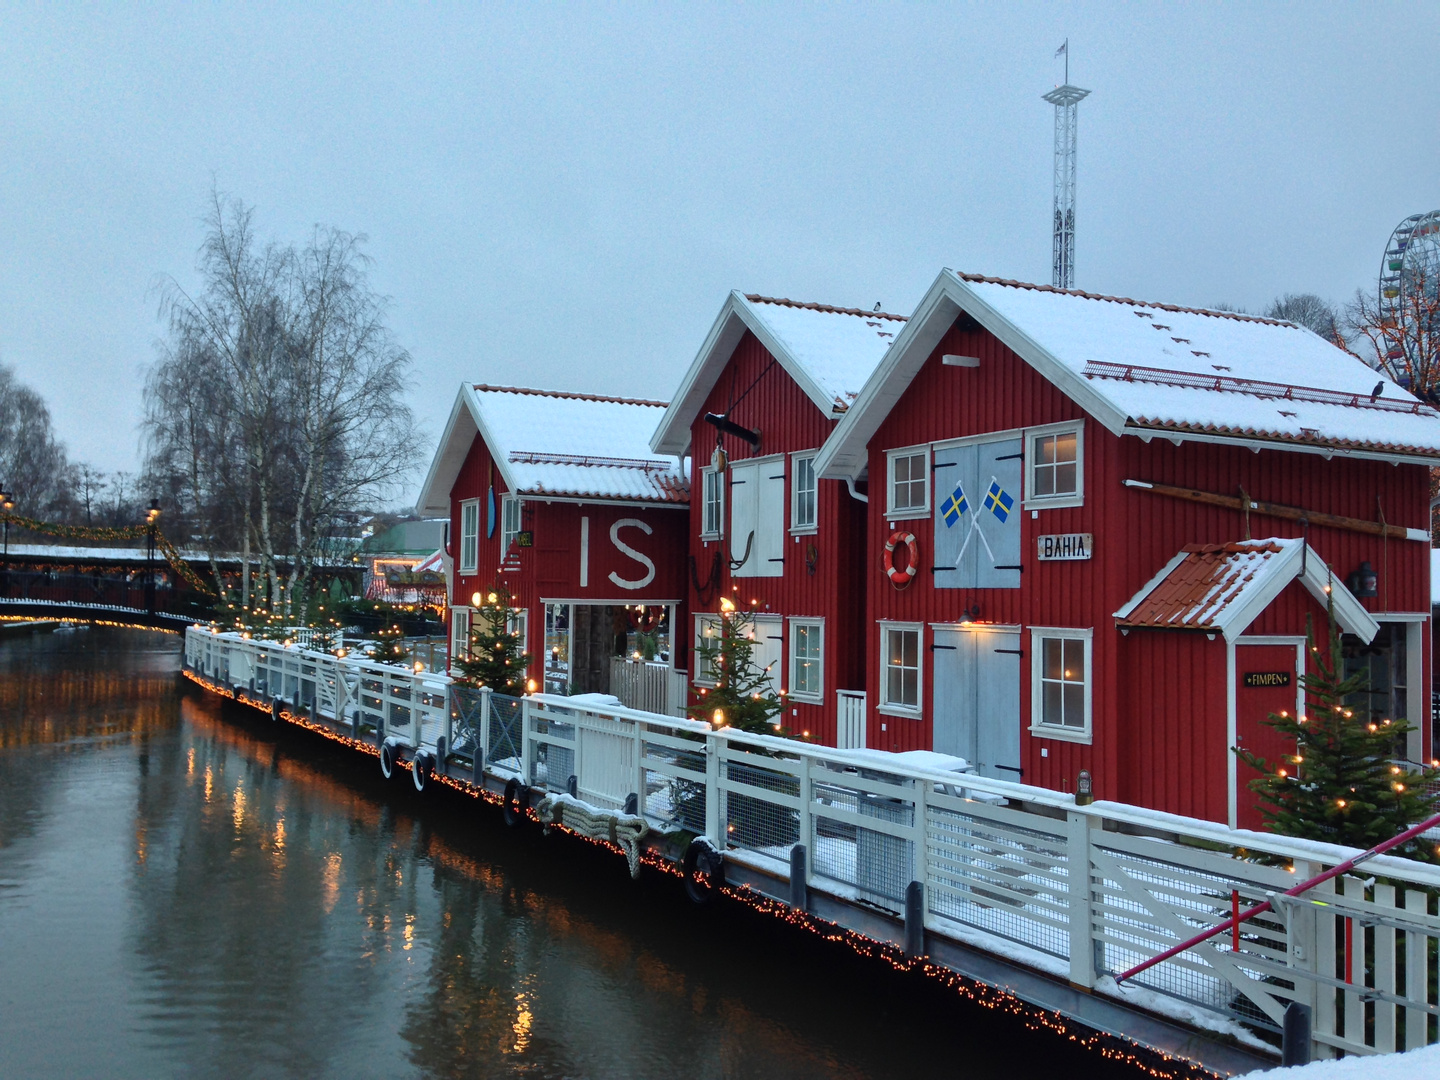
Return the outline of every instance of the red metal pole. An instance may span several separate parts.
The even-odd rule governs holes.
[[[1350,918],[1345,918],[1344,947],[1345,982],[1350,985],[1353,981],[1353,954],[1354,920]]]
[[[1318,885],[1348,872],[1362,863],[1399,845],[1440,824],[1440,813],[1422,822],[1323,873],[1284,891],[1282,896],[1296,896]],[[1120,983],[1205,941],[1273,908],[1271,901],[1266,901],[1216,926],[1174,946],[1117,976],[1116,983]]]
[[[1231,901],[1232,921],[1232,952],[1240,952],[1239,892],[1238,889],[1232,889]]]

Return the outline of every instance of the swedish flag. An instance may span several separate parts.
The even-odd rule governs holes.
[[[1014,505],[1013,497],[1003,490],[997,480],[993,479],[984,500],[984,508],[991,511],[1002,523],[1006,521]]]
[[[947,527],[952,527],[969,508],[967,499],[962,486],[957,485],[949,497],[942,503],[940,508],[943,519]]]

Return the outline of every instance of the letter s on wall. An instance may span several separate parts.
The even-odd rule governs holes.
[[[648,535],[653,533],[652,528],[642,520],[633,518],[618,519],[610,528],[610,537],[613,544],[619,552],[644,566],[646,570],[645,576],[637,580],[630,580],[622,578],[612,571],[608,576],[610,581],[617,586],[629,590],[642,589],[653,581],[656,573],[654,564],[647,556],[624,543],[619,536],[619,531],[625,527],[636,527]]]

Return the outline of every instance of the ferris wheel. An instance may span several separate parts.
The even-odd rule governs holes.
[[[1425,309],[1414,303],[1421,293],[1433,298],[1440,287],[1440,210],[1409,216],[1394,229],[1387,245],[1379,281],[1379,307],[1382,320],[1404,335],[1417,312]],[[1398,360],[1404,356],[1404,346],[1396,340],[1387,359]]]

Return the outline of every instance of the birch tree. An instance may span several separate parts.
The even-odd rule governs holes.
[[[221,551],[242,553],[241,599],[295,615],[336,526],[347,515],[399,493],[418,460],[419,440],[404,393],[411,357],[395,343],[386,325],[387,302],[371,288],[363,236],[317,226],[304,248],[258,241],[252,209],[212,191],[198,267],[200,286],[193,294],[171,279],[161,290],[168,335],[146,379],[147,470],[168,477],[214,567]],[[259,597],[249,594],[253,563]]]

